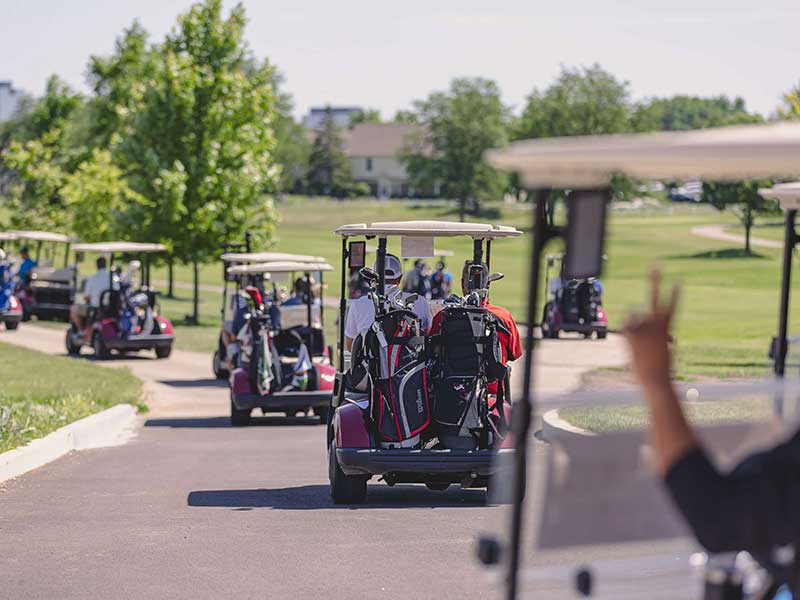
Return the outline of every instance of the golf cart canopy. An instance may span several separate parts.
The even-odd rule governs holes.
[[[257,252],[255,253],[224,253],[221,257],[222,262],[249,263],[261,263],[283,261],[306,262],[314,262],[325,263],[325,257],[274,252]]]
[[[18,239],[18,237],[16,233],[11,231],[7,232],[0,232],[0,241],[13,241]]]
[[[800,208],[800,182],[778,184],[770,188],[765,188],[759,189],[759,194],[765,198],[779,201],[781,207],[785,210],[795,210]]]
[[[150,253],[163,252],[167,250],[166,245],[155,243],[141,243],[133,242],[115,241],[113,242],[85,243],[75,244],[72,249],[76,252],[82,252],[103,254],[126,253]]]
[[[269,262],[231,266],[226,271],[232,275],[259,274],[283,273],[300,272],[313,272],[330,271],[334,269],[331,265],[324,262],[279,261]]]
[[[79,241],[78,238],[57,233],[41,231],[30,231],[14,230],[16,231],[7,232],[17,237],[10,239],[18,239],[42,242],[73,243]]]
[[[614,174],[622,173],[640,179],[677,179],[740,180],[765,177],[793,176],[800,172],[800,123],[780,123],[776,124],[734,126],[687,131],[566,137],[518,141],[505,148],[488,151],[485,156],[491,165],[501,170],[518,172],[525,186],[539,188],[594,188],[606,186]]]
[[[438,221],[399,221],[395,222],[376,222],[368,225],[364,223],[342,225],[333,232],[345,238],[356,236],[376,237],[395,236],[422,237],[447,237],[466,236],[476,239],[494,239],[520,236],[522,232],[513,227],[487,224]]]

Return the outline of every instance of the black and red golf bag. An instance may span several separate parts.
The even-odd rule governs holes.
[[[379,443],[384,447],[414,448],[420,444],[421,434],[430,424],[430,406],[428,390],[424,333],[419,318],[410,310],[392,310],[377,317],[371,328],[354,340],[350,374],[351,383],[355,389],[369,392],[371,415],[376,425]]]
[[[495,381],[502,382],[506,379],[507,368],[503,364],[497,329],[501,325],[493,314],[485,308],[468,306],[452,306],[444,309],[441,314],[441,330],[431,340],[432,357],[430,371],[434,400],[433,414],[440,443],[447,448],[458,449],[489,448],[494,441],[489,416],[488,384]]]

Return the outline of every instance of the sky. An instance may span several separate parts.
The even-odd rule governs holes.
[[[400,2],[347,0],[244,0],[249,20],[246,37],[256,57],[269,59],[286,77],[285,89],[293,95],[297,117],[313,106],[348,105],[377,108],[385,119],[433,91],[446,89],[453,77],[480,76],[497,80],[506,103],[519,111],[532,89],[546,87],[564,67],[598,64],[629,83],[634,99],[677,94],[742,96],[750,109],[769,115],[781,101],[782,94],[800,82],[800,2],[785,0],[739,1],[699,0],[576,0],[542,2],[538,0],[404,0]],[[85,72],[89,56],[110,54],[117,35],[137,18],[156,41],[174,27],[176,16],[192,5],[190,0],[0,0],[0,80],[12,80],[15,86],[37,95],[42,93],[47,76],[56,73],[79,90],[86,91]]]

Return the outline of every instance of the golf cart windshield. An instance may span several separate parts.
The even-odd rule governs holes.
[[[532,590],[537,598],[558,598],[590,588],[594,598],[702,598],[702,577],[718,577],[717,567],[709,567],[690,534],[652,470],[646,434],[648,412],[637,388],[540,397],[552,369],[535,365],[532,327],[527,333],[525,373],[514,414],[523,418],[516,425],[515,456],[503,467],[495,488],[496,501],[505,503],[509,513],[501,517],[499,547],[487,542],[485,548],[506,559],[502,580],[511,599]],[[566,230],[556,230],[548,220],[545,208],[550,187],[572,190],[567,197],[569,212],[581,201],[607,203],[611,178],[617,174],[648,180],[667,179],[739,180],[745,178],[787,177],[800,172],[800,124],[777,124],[651,134],[576,137],[516,142],[508,148],[489,152],[486,157],[494,167],[516,172],[527,187],[540,190],[534,202],[534,239],[529,290],[529,317],[536,315],[541,264],[546,240],[568,231],[568,256],[572,233],[604,227],[605,211],[594,211],[595,223],[568,223]],[[707,448],[722,471],[736,464],[736,459],[757,449],[774,446],[796,427],[798,388],[782,381],[716,387],[695,383],[678,391],[686,400],[684,407]],[[785,331],[793,234],[785,251],[781,320],[777,357]],[[598,275],[602,252],[602,230],[593,260]],[[787,211],[787,232],[794,227],[794,211]],[[582,355],[576,350],[570,358],[579,363]]]

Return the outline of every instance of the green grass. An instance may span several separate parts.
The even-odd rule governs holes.
[[[141,403],[142,383],[127,369],[101,367],[88,361],[55,356],[0,343],[0,379],[3,383],[0,392],[0,453],[28,443],[33,439],[41,437],[67,424],[117,404],[130,403],[145,408]]]
[[[559,410],[559,416],[573,425],[597,433],[608,433],[619,431],[639,430],[645,428],[649,421],[647,409],[641,405],[626,405],[624,406],[608,406],[597,408],[568,408]],[[738,400],[684,403],[684,410],[691,423],[698,425],[704,425],[749,422],[766,419],[772,414],[768,402],[758,399],[736,399]]]

